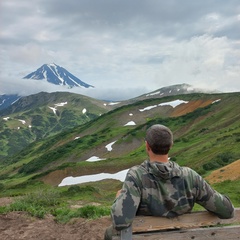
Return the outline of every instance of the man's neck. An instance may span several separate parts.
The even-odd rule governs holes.
[[[150,156],[149,154],[150,163],[151,162],[157,162],[166,163],[170,160],[168,160],[168,155],[158,155],[154,154]]]

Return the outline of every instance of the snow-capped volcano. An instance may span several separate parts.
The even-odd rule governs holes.
[[[83,87],[85,88],[94,87],[84,82],[79,79],[62,67],[59,66],[53,63],[51,64],[45,64],[43,65],[34,72],[31,73],[24,77],[24,79],[44,80],[53,84],[58,85],[65,85],[71,87]]]

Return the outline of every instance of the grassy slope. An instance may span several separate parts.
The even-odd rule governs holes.
[[[238,145],[240,138],[239,113],[238,109],[239,101],[239,94],[219,94],[215,95],[193,94],[145,101],[122,107],[111,112],[105,114],[97,119],[58,135],[36,143],[13,158],[8,160],[13,163],[2,166],[1,173],[4,190],[1,195],[14,194],[18,194],[36,189],[43,185],[39,180],[51,185],[56,186],[61,179],[69,175],[73,176],[77,176],[96,173],[105,171],[114,172],[130,167],[133,165],[141,163],[146,157],[143,141],[146,128],[154,123],[160,123],[165,124],[173,130],[175,138],[175,143],[173,148],[170,153],[171,158],[176,161],[181,165],[186,165],[192,167],[205,176],[213,170],[207,164],[213,162],[218,162],[222,164],[227,164],[240,158],[240,151]],[[163,112],[158,111],[145,113],[142,118],[136,116],[138,109],[162,102],[166,102],[177,98],[194,102],[198,99],[212,100],[221,99],[221,101],[196,110],[185,115],[173,117],[173,112],[168,109],[164,108]],[[98,201],[105,201],[109,203],[113,200],[114,196],[113,192],[121,186],[120,182],[112,180],[102,181],[103,182],[84,184],[85,185],[94,186],[97,190]],[[240,206],[240,202],[233,190],[235,187],[229,186],[239,186],[239,179],[234,182],[229,182],[217,184],[216,188],[223,191],[234,198],[234,203]],[[95,155],[102,157],[106,157],[108,160],[93,163],[85,162],[86,158]],[[133,120],[137,122],[136,126],[123,127],[123,124],[130,120],[129,112],[134,114]],[[85,201],[90,201],[94,199],[93,195],[89,194],[80,196],[76,194],[75,198]],[[104,145],[117,140],[111,152],[107,152]],[[59,191],[67,191],[68,187],[62,187]],[[166,117],[166,112],[169,112],[170,117]],[[77,136],[81,137],[77,140],[73,140]],[[112,184],[104,184],[109,181]]]
[[[103,102],[82,95],[60,92],[58,93],[41,93],[21,99],[15,105],[0,114],[5,114],[4,117],[10,117],[7,121],[2,118],[0,120],[0,158],[3,159],[18,152],[24,148],[30,143],[47,137],[55,135],[60,132],[85,123],[108,111],[107,107],[103,105]],[[51,108],[56,107],[57,111],[55,115]],[[62,106],[55,106],[60,103],[66,103]],[[24,124],[18,120],[25,120]]]

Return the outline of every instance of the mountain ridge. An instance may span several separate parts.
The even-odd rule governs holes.
[[[116,105],[114,106],[117,107],[124,105],[133,103],[137,101],[154,98],[159,98],[167,96],[183,94],[196,93],[216,93],[220,92],[216,90],[214,91],[208,91],[204,89],[195,88],[189,84],[183,83],[184,84],[179,84],[163,87],[158,89],[154,91],[148,92],[139,96],[120,101],[114,101],[110,100],[98,99],[107,102],[112,102],[112,105]],[[0,95],[0,101],[5,102],[5,105],[1,106],[0,104],[0,111],[7,108],[8,107],[14,102],[17,100],[14,96],[18,96],[18,99],[22,97],[26,97],[30,95],[25,96],[11,95],[4,94],[6,95]],[[11,101],[7,100],[9,99],[14,99]],[[45,91],[40,91],[43,92],[47,92]]]
[[[87,122],[112,109],[110,106],[101,101],[83,95],[66,92],[58,92],[52,93],[40,92],[42,93],[35,94],[25,97],[23,97],[9,107],[0,112],[1,119],[0,120],[0,140],[1,144],[0,149],[0,155],[1,157],[13,155],[34,141],[53,135],[62,131]]]
[[[167,87],[160,89],[161,94],[145,94],[146,98],[141,96],[136,98],[120,102],[108,102],[99,100],[75,93],[63,92],[56,92],[50,93],[42,92],[24,97],[23,97],[7,108],[0,111],[0,115],[2,118],[0,121],[1,126],[0,130],[1,134],[0,141],[2,145],[0,148],[0,156],[4,157],[15,153],[25,147],[30,143],[38,139],[47,137],[75,126],[80,125],[92,120],[97,117],[110,111],[116,109],[135,103],[142,104],[143,106],[153,101],[154,109],[150,115],[146,113],[147,111],[141,113],[134,111],[140,120],[144,115],[149,118],[158,113],[158,106],[161,102],[160,99],[175,96],[175,94],[180,92],[185,95],[191,94],[188,89],[190,87],[192,92],[195,89],[186,84],[180,84]],[[170,116],[172,109],[166,106],[162,110],[166,116]],[[189,110],[191,111],[198,107],[203,107],[203,103],[199,102],[194,104],[194,108]],[[177,116],[176,114],[181,115],[181,112],[186,110],[178,110],[178,113],[173,113]],[[15,141],[15,145],[11,143]]]
[[[20,98],[22,97],[17,94],[3,94],[5,95],[0,95],[0,111],[7,108],[15,102]]]

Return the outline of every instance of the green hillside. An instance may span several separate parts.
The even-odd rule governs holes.
[[[49,93],[42,92],[31,96],[23,97],[10,107],[0,112],[1,119],[0,120],[0,161],[6,157],[15,154],[33,142],[54,135],[63,131],[85,123],[110,110],[109,106],[105,106],[103,101],[101,101],[77,94],[63,92]]]
[[[146,129],[153,124],[158,123],[166,125],[172,129],[174,136],[174,145],[170,152],[171,159],[179,164],[191,167],[205,177],[214,170],[230,164],[240,158],[240,150],[239,146],[240,138],[240,114],[239,109],[240,97],[239,93],[224,93],[220,94],[189,94],[170,96],[159,99],[148,99],[117,108],[85,123],[50,137],[36,141],[18,153],[5,159],[0,166],[0,178],[1,196],[15,196],[30,192],[38,189],[53,188],[65,195],[74,187],[57,187],[66,176],[80,176],[101,173],[115,173],[140,163],[146,159],[144,139]],[[113,201],[116,190],[121,187],[121,182],[114,180],[103,180],[99,182],[84,183],[70,198],[74,200],[80,200],[86,202],[97,201],[103,204],[109,204]],[[235,180],[215,185],[217,189],[227,194],[232,198],[235,205],[240,206],[239,191],[240,175]],[[94,162],[85,161],[93,155],[105,160]],[[114,143],[110,152],[105,146],[110,143]],[[173,107],[169,105],[176,102],[180,103]],[[82,193],[78,192],[81,188],[85,189]]]

